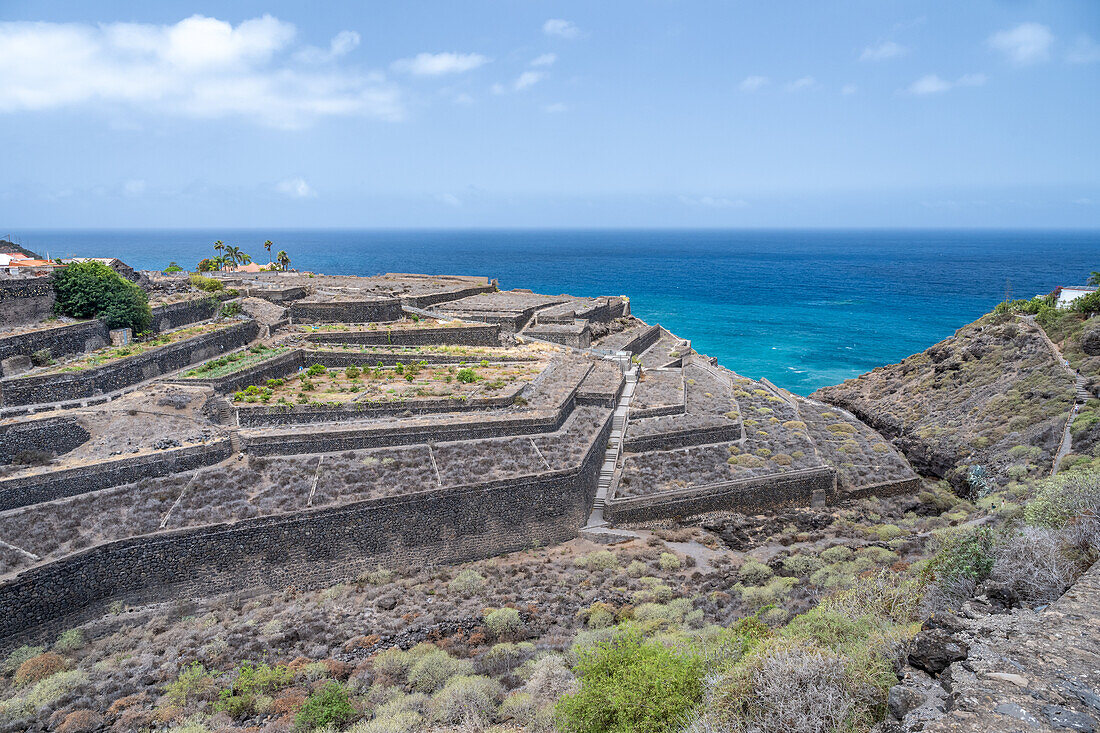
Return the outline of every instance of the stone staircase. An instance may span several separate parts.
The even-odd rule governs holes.
[[[607,529],[598,533],[601,537],[590,536],[593,530],[600,530],[608,524],[603,518],[603,512],[606,506],[606,499],[612,487],[619,459],[621,455],[629,407],[638,383],[639,371],[638,365],[634,365],[626,373],[626,382],[621,396],[612,416],[612,425],[604,460],[599,473],[596,495],[590,517],[584,529],[584,536],[597,541],[622,541],[603,539],[602,534],[610,534]]]
[[[1077,375],[1075,381],[1075,389],[1076,401],[1079,403],[1084,403],[1089,399],[1093,399],[1094,395],[1087,389],[1087,381],[1084,377]]]

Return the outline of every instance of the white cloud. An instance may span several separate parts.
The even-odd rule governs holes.
[[[310,46],[301,50],[293,56],[297,60],[306,63],[327,63],[345,55],[355,49],[361,42],[360,36],[357,32],[344,30],[337,34],[331,41],[328,50]]]
[[[491,87],[491,92],[495,95],[500,95],[505,94],[507,90],[502,84],[498,83],[494,83]]]
[[[93,25],[34,22],[0,22],[0,113],[92,105],[200,118],[238,117],[277,127],[290,128],[304,127],[319,117],[338,115],[361,115],[393,120],[403,117],[400,93],[381,76],[334,68],[323,71],[305,71],[276,62],[278,54],[288,51],[295,35],[295,26],[266,15],[236,25],[196,14],[173,25],[122,23]],[[344,37],[335,47],[345,49],[350,40]]]
[[[453,99],[454,104],[464,106],[468,106],[473,104],[474,98],[470,95],[466,93],[458,93]]]
[[[854,84],[845,84],[841,89],[841,94],[845,96],[850,96],[856,94],[858,91],[858,87]]]
[[[566,104],[558,102],[560,103],[555,103],[544,106],[544,111],[548,113],[563,113],[569,110]]]
[[[462,206],[462,202],[458,197],[451,193],[443,193],[436,196],[437,201],[453,208],[457,208]]]
[[[785,87],[787,91],[798,91],[815,86],[816,80],[811,76],[805,76],[793,81],[789,83]]]
[[[679,199],[684,205],[695,208],[727,209],[734,208],[744,208],[748,206],[748,202],[743,199],[732,199],[721,197],[706,196],[695,198],[680,195]]]
[[[1100,46],[1087,35],[1080,35],[1066,54],[1066,62],[1073,64],[1084,64],[1100,62]]]
[[[945,80],[935,74],[928,74],[913,82],[906,90],[909,94],[921,96],[945,92],[957,87],[982,86],[988,80],[984,74],[966,74],[953,81]]]
[[[862,52],[860,56],[860,61],[880,61],[898,57],[907,54],[909,49],[893,41],[886,41],[875,45],[866,47]]]
[[[317,196],[316,192],[312,189],[304,179],[300,177],[286,179],[278,183],[276,187],[277,191],[289,197],[302,199],[309,198],[313,198]]]
[[[1086,197],[1084,198],[1078,198],[1073,200],[1072,203],[1076,205],[1089,206],[1093,205],[1095,202],[1091,199]]]
[[[577,38],[581,35],[581,31],[573,22],[562,19],[549,19],[543,25],[543,31],[546,35],[569,39],[573,39]]]
[[[393,62],[392,69],[421,76],[435,76],[465,72],[478,68],[489,61],[488,57],[475,53],[468,53],[464,54],[444,52],[445,53],[421,53],[410,59],[403,59]]]
[[[1022,66],[1046,61],[1049,57],[1049,50],[1055,38],[1048,27],[1039,23],[1025,22],[1011,29],[1000,31],[990,36],[987,42],[990,47],[1003,53],[1013,64]]]
[[[533,86],[546,77],[546,73],[539,71],[525,71],[519,75],[513,84],[514,91],[523,91]]]
[[[534,67],[551,66],[556,62],[558,56],[554,53],[546,53],[537,57],[530,62],[530,65]]]
[[[753,92],[757,91],[770,83],[770,79],[765,76],[748,76],[739,85],[739,89],[746,92]]]
[[[135,197],[140,196],[146,191],[146,181],[139,179],[132,179],[126,181],[123,186],[123,194],[129,197]]]

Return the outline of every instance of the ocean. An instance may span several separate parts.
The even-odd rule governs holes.
[[[1008,294],[1015,299],[1048,292],[1058,285],[1083,284],[1091,270],[1100,270],[1100,231],[910,230],[376,230],[220,230],[34,230],[12,233],[11,239],[48,256],[114,256],[139,269],[164,269],[172,260],[188,268],[213,252],[212,243],[219,238],[264,261],[263,241],[270,238],[300,270],[367,275],[389,272],[484,275],[498,278],[501,288],[527,288],[547,294],[629,295],[633,314],[650,323],[658,323],[691,342],[696,351],[716,357],[722,365],[753,378],[763,377],[802,395],[928,348],[993,307]]]

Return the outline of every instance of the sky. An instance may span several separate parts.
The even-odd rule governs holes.
[[[872,0],[761,2],[466,0],[382,2],[140,2],[0,0],[0,229],[130,227],[1100,227],[1100,1]]]

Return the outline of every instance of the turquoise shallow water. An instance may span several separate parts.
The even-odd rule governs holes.
[[[216,238],[237,245],[259,259],[265,238],[288,252],[295,267],[322,272],[370,275],[388,271],[472,274],[498,277],[502,288],[524,287],[543,293],[629,294],[634,314],[691,340],[695,349],[750,377],[765,377],[801,395],[921,351],[992,308],[1009,289],[1013,297],[1026,297],[1067,284],[1078,284],[1100,266],[1100,231],[787,231],[541,230],[435,231],[259,230],[37,231],[16,234],[17,242],[51,256],[116,256],[138,268],[164,268],[172,259],[188,267],[209,254]]]

